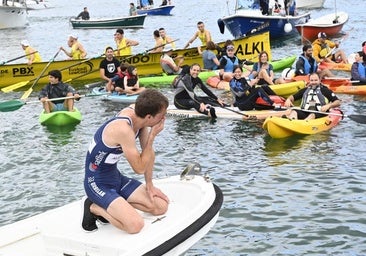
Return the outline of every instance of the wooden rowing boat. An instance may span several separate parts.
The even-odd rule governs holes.
[[[80,61],[81,60],[75,60],[53,61],[46,71],[56,69],[61,70],[63,81],[84,80],[95,80],[100,78],[99,71],[99,64],[103,59],[101,56]],[[0,72],[1,76],[0,83],[0,88],[7,87],[14,84],[26,81],[33,81],[37,78],[48,63],[49,62],[43,62],[39,63],[33,63],[30,67],[27,63],[19,64],[9,64],[0,66]],[[271,54],[269,36],[269,32],[233,40],[237,50],[236,53],[239,59],[257,59],[260,52],[264,50]],[[162,70],[160,64],[161,53],[152,53],[148,54],[144,53],[119,58],[120,61],[125,61],[137,67],[139,71],[139,76],[162,75]],[[193,48],[173,50],[173,57],[180,55],[184,56],[184,64],[190,65],[194,63],[198,63],[203,66],[202,58],[196,47]],[[44,75],[38,82],[39,86],[48,83],[48,75]],[[222,47],[224,42],[219,43]]]
[[[275,116],[269,117],[263,122],[263,127],[272,138],[284,138],[292,136],[297,134],[302,135],[307,135],[314,134],[328,130],[339,124],[339,123],[342,118],[342,113],[339,109],[335,109],[330,111],[329,115],[324,117],[319,118],[310,120],[294,120]]]
[[[259,120],[263,120],[270,116],[281,116],[290,112],[286,109],[276,110],[259,110],[241,111],[235,107],[227,107],[223,108],[219,107],[215,107],[216,113],[218,119],[228,119],[248,121]],[[184,110],[186,109],[178,109],[173,105],[169,105],[167,112],[167,117],[188,118],[209,118],[209,117],[198,112],[194,109]]]
[[[183,174],[162,179],[154,180],[154,185],[162,190],[170,199],[169,210],[162,216],[153,216],[149,214],[142,214],[145,224],[143,230],[137,234],[128,234],[109,224],[99,226],[97,231],[88,234],[82,229],[80,221],[82,216],[81,200],[66,205],[5,226],[0,227],[0,255],[4,256],[19,255],[37,256],[42,255],[93,255],[97,256],[114,255],[181,255],[206,234],[213,226],[217,220],[223,201],[222,191],[205,176],[181,173]]]
[[[142,28],[144,24],[145,19],[147,15],[143,14],[141,15],[130,16],[122,17],[111,18],[89,19],[90,20],[76,19],[74,18],[70,19],[71,24],[74,29],[92,29],[125,28]]]
[[[46,113],[43,109],[39,117],[39,122],[43,125],[57,126],[61,126],[74,125],[80,123],[82,118],[81,112],[76,108],[74,108],[74,111],[55,111],[50,113]]]

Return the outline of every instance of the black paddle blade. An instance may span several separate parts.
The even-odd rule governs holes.
[[[354,121],[361,124],[366,124],[366,116],[364,115],[348,115],[349,118]]]
[[[25,103],[23,101],[17,100],[12,100],[5,102],[1,102],[0,105],[0,112],[9,112],[14,111],[22,107]]]

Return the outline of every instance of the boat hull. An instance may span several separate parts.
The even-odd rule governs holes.
[[[154,185],[162,190],[170,199],[169,209],[165,215],[159,217],[148,214],[142,214],[146,225],[139,234],[128,234],[108,224],[99,226],[97,232],[87,233],[82,230],[80,222],[82,214],[81,200],[0,228],[0,252],[1,256],[20,255],[93,255],[97,256],[114,255],[180,255],[187,250],[210,230],[217,220],[223,201],[223,196],[221,190],[206,178],[201,176],[196,176],[192,179],[182,179],[178,176],[172,176],[164,179],[154,180]]]
[[[88,20],[76,19],[70,19],[71,24],[74,29],[99,29],[104,28],[102,29],[115,28],[142,28],[144,24],[145,19],[147,15],[145,13],[144,15],[140,15],[124,17],[117,18],[103,19],[92,19]]]
[[[348,14],[344,12],[336,12],[338,13],[329,14],[321,17],[317,19],[311,20],[304,24],[299,24],[295,26],[299,34],[305,39],[311,41],[315,40],[317,37],[319,32],[325,32],[327,36],[331,37],[337,35],[342,29],[344,25],[348,20]],[[336,23],[333,22],[336,16],[338,17],[338,22]]]
[[[17,28],[22,28],[26,26],[27,24],[27,16],[26,7],[8,6],[0,6],[0,29]]]
[[[57,111],[49,113],[44,113],[46,112],[42,111],[39,117],[39,121],[42,125],[51,126],[60,126],[75,125],[81,122],[82,116],[80,112],[77,108],[74,108],[75,111]]]
[[[314,8],[322,8],[324,4],[325,0],[296,0],[296,7],[299,8],[309,9]]]
[[[137,14],[142,15],[142,14],[153,15],[171,15],[171,10],[176,6],[172,5],[165,5],[167,6],[162,6],[153,8],[143,9],[137,9]]]
[[[296,16],[292,16],[270,15],[266,16],[261,14],[259,10],[243,12],[237,12],[236,14],[225,17],[221,19],[225,26],[234,37],[237,38],[241,36],[246,34],[259,26],[269,22],[269,26],[265,27],[260,31],[270,31],[270,39],[276,39],[295,34],[296,33],[295,26],[307,22],[310,18],[310,13],[307,13]],[[292,25],[290,32],[285,31],[285,26],[288,22]]]
[[[337,110],[331,110],[329,115],[325,117],[309,120],[292,120],[287,118],[275,117],[269,117],[263,122],[263,127],[271,137],[277,139],[284,138],[296,135],[307,135],[314,134],[328,130],[339,124],[340,120],[342,119],[342,115],[341,111]]]
[[[100,79],[99,69],[99,65],[103,58],[99,57],[82,60],[75,60],[55,61],[50,64],[45,74],[50,70],[57,69],[62,72],[63,81],[67,82],[72,79],[80,81],[85,80],[89,81],[92,80]],[[0,88],[6,87],[18,83],[26,81],[31,81],[28,86],[41,74],[48,62],[42,62],[40,63],[33,63],[30,67],[27,63],[19,64],[9,64],[0,66]],[[233,40],[237,50],[236,55],[241,59],[256,59],[260,52],[264,50],[268,52],[271,59],[271,51],[270,47],[269,32],[264,33],[244,38]],[[137,67],[139,71],[139,76],[162,75],[162,70],[160,64],[161,53],[153,53],[149,54],[141,53],[131,56],[119,57],[119,61],[125,61]],[[194,63],[198,63],[203,66],[202,56],[198,52],[197,47],[173,51],[173,57],[180,55],[184,56],[185,64],[190,65]],[[43,75],[36,85],[40,87],[48,82],[48,75]],[[224,42],[218,43],[222,47]]]

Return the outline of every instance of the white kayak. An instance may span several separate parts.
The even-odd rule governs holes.
[[[97,95],[101,95],[102,99],[105,100],[114,102],[125,103],[129,104],[135,102],[138,96],[138,94],[131,95],[123,94],[119,94],[116,92],[110,93],[112,94],[107,94],[107,93],[103,87],[96,87],[92,89],[92,94]]]
[[[286,109],[274,110],[259,110],[241,111],[236,107],[215,107],[215,111],[218,119],[224,118],[226,119],[243,120],[247,121],[248,120],[263,120],[268,117],[275,116],[281,116],[290,111]],[[198,112],[194,109],[184,110],[186,109],[178,109],[173,105],[169,105],[167,112],[167,116],[177,117],[184,118],[204,118],[208,116],[202,114]]]
[[[85,232],[81,227],[82,209],[81,200],[2,227],[0,227],[0,256],[6,256],[25,255],[29,256],[38,255],[73,255],[114,256],[128,255],[132,256],[141,255],[181,255],[206,234],[215,223],[218,217],[223,200],[222,191],[210,181],[208,177],[195,175],[181,175],[155,180],[154,184],[167,194],[170,200],[169,209],[163,216],[153,216],[149,214],[142,214],[146,224],[140,233],[131,235],[116,228],[109,224],[99,225],[97,231],[90,233]],[[193,165],[196,170],[198,165]]]

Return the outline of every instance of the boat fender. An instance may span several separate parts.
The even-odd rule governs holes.
[[[219,29],[221,34],[224,34],[225,29],[225,25],[222,19],[220,17],[217,21]]]
[[[290,33],[292,31],[292,27],[291,22],[290,24],[289,22],[285,24],[284,29],[284,30],[286,33]]]

